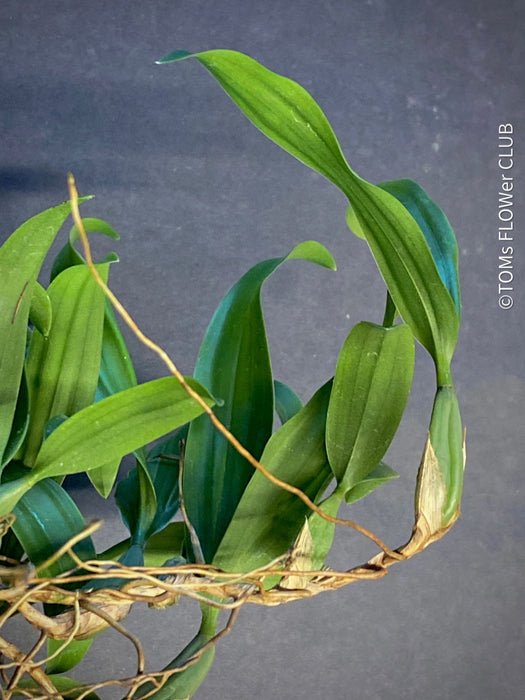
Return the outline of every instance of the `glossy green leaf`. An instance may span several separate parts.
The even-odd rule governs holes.
[[[252,477],[242,497],[217,551],[213,563],[226,571],[249,571],[267,564],[276,557],[284,554],[294,541],[311,510],[298,497],[273,484],[259,472],[255,472]],[[261,462],[273,475],[286,482],[297,487],[314,500],[324,491],[332,477],[325,449],[326,414],[332,385],[331,380],[321,388],[303,408],[271,437],[261,457]]]
[[[381,183],[379,186],[401,202],[419,224],[431,251],[439,273],[455,304],[458,318],[461,314],[458,264],[459,255],[457,241],[452,228],[444,212],[437,206],[420,185],[408,179]]]
[[[283,425],[286,422],[300,411],[303,405],[300,399],[294,391],[287,385],[276,380],[274,381],[275,401],[275,406],[277,414]]]
[[[29,320],[44,337],[48,336],[51,327],[52,319],[52,312],[51,301],[46,290],[35,280],[32,285],[31,290],[32,295],[29,313]]]
[[[24,493],[34,484],[44,478],[83,472],[121,458],[125,455],[199,416],[204,411],[186,392],[174,377],[167,377],[139,385],[83,409],[61,424],[44,443],[38,455],[34,468],[23,477],[0,487],[0,515],[10,512]],[[213,399],[195,380],[188,378],[187,383],[198,391],[208,405],[213,405]]]
[[[244,54],[228,50],[212,50],[194,54],[179,51],[166,55],[159,64],[194,57],[215,77],[227,93],[256,127],[284,149],[337,185],[350,200],[362,230],[398,310],[421,344],[425,346],[436,362],[440,384],[449,381],[451,359],[457,339],[459,321],[453,301],[441,279],[430,249],[416,220],[398,200],[387,192],[359,177],[348,165],[333,131],[322,110],[308,93],[294,81],[274,73]]]
[[[49,638],[47,644],[47,656],[55,655],[58,650],[59,653],[48,661],[46,665],[46,674],[62,674],[75,667],[82,660],[89,650],[93,642],[93,638],[81,640],[71,640],[68,644],[63,640],[57,640]]]
[[[255,457],[259,457],[272,431],[274,408],[273,381],[260,298],[262,283],[286,260],[301,258],[331,268],[335,265],[330,253],[320,244],[313,240],[298,245],[288,256],[264,261],[251,268],[225,296],[216,311],[207,329],[197,360],[194,376],[224,403],[215,410],[217,416]],[[189,431],[185,454],[184,477],[184,498],[189,519],[195,529],[206,561],[211,561],[242,494],[253,472],[253,468],[204,417],[192,423]]]
[[[20,384],[26,349],[27,324],[32,296],[32,286],[37,277],[44,259],[56,235],[70,212],[69,202],[47,210],[30,219],[17,229],[0,248],[0,384],[2,388],[0,394],[0,454],[4,453],[5,447],[10,435]]]
[[[29,395],[25,370],[23,370],[21,380],[15,411],[13,418],[10,435],[5,448],[3,456],[0,462],[0,474],[2,469],[10,460],[14,458],[17,452],[24,440],[29,423]]]
[[[13,511],[16,517],[12,529],[30,561],[36,566],[41,565],[63,545],[80,532],[86,525],[85,521],[73,500],[63,488],[53,479],[45,479],[36,484],[19,500]],[[40,576],[55,576],[75,567],[75,563],[69,554],[65,554],[50,566],[40,572]],[[87,537],[73,547],[73,550],[82,561],[97,558],[91,537]],[[14,466],[5,473],[10,478],[19,477],[27,471]],[[3,483],[0,489],[6,488]]]
[[[362,322],[353,328],[344,344],[339,356],[328,413],[326,429],[326,445],[329,461],[338,483],[343,485],[345,492],[363,480],[381,460],[396,432],[405,408],[411,385],[414,363],[414,345],[411,331],[405,324],[388,328],[366,322]]]
[[[44,437],[44,427],[51,418],[59,414],[72,415],[94,401],[99,373],[105,303],[104,293],[86,266],[76,266],[65,270],[53,281],[48,290],[53,310],[53,323],[47,339],[37,331],[33,332],[30,344],[27,363],[31,418],[22,456],[25,465],[33,466]],[[98,268],[102,278],[107,278],[108,266],[103,265]]]

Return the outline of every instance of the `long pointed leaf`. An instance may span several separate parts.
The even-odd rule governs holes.
[[[224,403],[216,409],[216,415],[256,458],[260,456],[272,431],[274,407],[273,381],[260,298],[262,284],[285,260],[301,258],[331,268],[335,267],[333,259],[326,249],[314,240],[298,245],[288,256],[261,262],[246,273],[228,293],[217,309],[207,330],[199,353],[194,376]],[[202,417],[191,425],[186,446],[184,472],[184,498],[190,521],[195,529],[206,560],[211,560],[253,471],[251,466],[206,419]]]
[[[45,479],[38,483],[21,498],[14,509],[16,519],[12,527],[14,533],[29,559],[35,566],[39,566],[63,545],[80,532],[87,525],[78,508],[66,491],[54,479]],[[50,566],[40,572],[40,576],[54,576],[74,568],[76,562],[67,554],[65,554]],[[82,560],[95,559],[96,555],[94,546],[90,537],[86,537],[73,547],[75,554]],[[5,472],[10,478],[21,475],[25,470],[11,468]]]
[[[300,399],[290,387],[279,381],[275,380],[274,383],[275,396],[276,412],[283,425],[286,422],[302,409],[302,403]]]
[[[455,235],[449,222],[443,211],[435,204],[422,187],[412,180],[404,179],[395,181],[381,183],[379,186],[400,201],[411,214],[420,226],[431,251],[439,273],[455,304],[458,318],[461,312],[460,303],[460,293],[458,273],[458,260],[459,256],[458,247]]]
[[[30,391],[30,409],[31,419],[22,458],[29,467],[33,465],[43,440],[45,424],[53,417],[60,414],[71,415],[94,401],[99,373],[105,301],[103,292],[86,266],[76,266],[65,270],[53,281],[48,290],[53,312],[53,323],[47,339],[37,331],[33,332],[30,345],[27,364],[28,380]],[[103,278],[107,278],[108,265],[100,265],[99,272]]]
[[[204,411],[186,392],[174,377],[167,377],[142,384],[110,397],[96,404],[86,407],[60,425],[44,443],[39,453],[34,467],[23,477],[0,487],[0,516],[10,512],[24,493],[41,479],[83,472],[121,458],[125,455],[199,416]],[[194,380],[188,377],[187,382],[198,391],[209,407],[213,404],[213,398]]]
[[[124,521],[130,532],[132,542],[144,547],[149,538],[167,525],[178,509],[179,505],[179,440],[183,438],[182,432],[177,431],[175,435],[170,437],[152,449],[148,454],[146,466],[154,491],[156,507],[147,520],[140,517],[141,512],[144,508],[144,497],[142,493],[140,480],[141,470],[140,465],[131,470],[125,479],[119,482],[116,492],[116,501]]]
[[[0,248],[0,447],[0,454],[3,454],[11,429],[25,356],[27,324],[31,301],[31,285],[37,277],[44,259],[56,235],[70,212],[70,204],[67,202],[38,214],[20,226]]]
[[[194,56],[215,77],[227,93],[251,121],[267,136],[291,154],[329,179],[341,189],[351,202],[371,250],[396,306],[416,337],[428,350],[436,363],[440,384],[450,381],[450,363],[457,339],[459,322],[454,303],[441,279],[430,249],[417,222],[395,197],[359,177],[349,166],[327,119],[313,98],[298,84],[269,70],[246,55],[230,50],[212,50],[193,54],[179,50],[167,55],[158,63],[168,63]]]

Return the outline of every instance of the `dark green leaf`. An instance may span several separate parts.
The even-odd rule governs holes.
[[[169,560],[181,557],[184,545],[185,535],[185,526],[183,522],[177,521],[168,524],[159,532],[149,538],[143,551],[144,563],[146,566],[159,567],[164,565]],[[118,560],[131,547],[131,539],[129,538],[117,544],[97,556],[101,560]]]
[[[23,370],[21,380],[20,389],[18,395],[16,407],[11,429],[11,433],[7,442],[4,453],[0,463],[0,475],[3,467],[15,456],[25,437],[29,421],[29,397],[25,370]]]
[[[414,346],[412,334],[407,326],[401,325],[387,328],[366,322],[356,325],[347,338],[339,356],[328,413],[326,432],[326,446],[330,464],[338,482],[346,492],[364,479],[381,460],[396,432],[403,413],[410,390],[414,364]]]
[[[197,361],[194,376],[224,403],[215,410],[217,416],[255,457],[259,457],[272,431],[274,407],[273,381],[260,298],[262,284],[284,260],[303,259],[331,268],[336,267],[329,251],[315,241],[308,241],[297,246],[288,256],[264,261],[253,267],[233,287],[219,305],[206,332]],[[189,431],[185,455],[184,478],[184,496],[189,519],[195,529],[206,561],[211,560],[253,471],[252,467],[204,417],[192,423]]]
[[[20,499],[13,511],[16,517],[12,530],[23,548],[29,559],[35,566],[39,566],[86,526],[84,519],[74,502],[64,489],[54,479],[46,479],[39,482]],[[54,576],[74,568],[75,563],[69,554],[65,554],[50,566],[40,572],[40,576]],[[87,537],[73,547],[75,553],[82,561],[97,558],[91,538]],[[12,467],[6,474],[11,478],[19,476],[26,471]]]
[[[458,318],[461,312],[460,305],[460,295],[458,269],[458,247],[455,235],[447,218],[443,212],[417,183],[411,180],[405,179],[381,183],[380,187],[391,194],[402,203],[418,223],[423,233],[431,251],[442,281],[447,288],[455,304]]]
[[[242,497],[214,558],[214,564],[227,571],[249,571],[267,564],[276,557],[284,554],[294,541],[311,510],[298,497],[273,484],[259,472],[255,472],[252,477]],[[326,413],[332,385],[331,380],[321,388],[303,408],[271,437],[261,457],[262,464],[276,477],[299,488],[313,500],[326,488],[332,476],[325,449],[325,439]]]
[[[132,387],[137,384],[135,371],[126,345],[110,304],[106,301],[106,307],[103,331],[102,352],[98,385],[98,400]]]
[[[116,501],[123,519],[131,534],[131,541],[144,546],[148,538],[166,526],[179,508],[179,442],[188,431],[179,431],[153,448],[148,454],[146,465],[146,469],[155,493],[156,510],[152,511],[147,521],[140,517],[143,506],[144,497],[140,484],[141,470],[140,465],[130,471],[126,479],[119,482],[116,492]]]
[[[283,425],[286,422],[302,409],[302,402],[295,392],[287,385],[279,381],[274,380],[275,402],[276,411]]]

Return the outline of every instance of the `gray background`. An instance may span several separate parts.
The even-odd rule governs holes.
[[[80,191],[97,195],[83,213],[105,218],[121,233],[120,264],[112,268],[112,286],[143,329],[168,350],[184,372],[191,373],[200,340],[215,305],[233,282],[255,261],[284,254],[302,240],[317,238],[331,249],[340,267],[336,274],[297,262],[279,270],[266,285],[264,297],[275,374],[306,398],[333,373],[337,352],[351,325],[362,319],[381,320],[383,285],[365,245],[345,229],[343,195],[264,138],[240,114],[209,75],[195,62],[159,67],[153,61],[173,49],[234,48],[299,81],[314,95],[331,121],[351,165],[365,178],[376,182],[408,176],[418,181],[446,211],[460,241],[464,323],[453,369],[468,435],[469,454],[462,519],[447,537],[379,582],[356,584],[337,592],[277,609],[244,608],[233,634],[219,645],[215,664],[197,698],[294,700],[302,697],[436,700],[449,697],[505,700],[521,696],[523,685],[523,494],[522,465],[525,382],[523,339],[523,209],[524,6],[522,2],[333,1],[290,0],[286,2],[121,0],[80,2],[3,0],[0,6],[1,45],[1,175],[2,239],[31,214],[66,199],[65,174],[74,171]],[[347,513],[395,546],[405,541],[411,529],[413,486],[432,401],[433,375],[429,357],[418,351],[414,394],[388,460],[403,476]],[[498,308],[498,124],[513,123],[515,132],[515,306],[506,312]],[[132,615],[129,628],[145,634],[157,664],[170,660],[184,635],[190,635],[197,611],[186,602],[168,612]],[[71,487],[88,518],[103,512],[109,523],[98,539],[102,546],[125,534],[112,508],[78,480]],[[104,661],[109,675],[131,672],[133,654],[128,642],[115,641],[115,657],[109,661],[103,636],[95,641],[94,662],[83,665],[82,676],[90,680]],[[367,542],[342,530],[331,563],[342,566],[361,563],[375,552]],[[163,374],[165,370],[142,348],[129,341],[141,381]]]

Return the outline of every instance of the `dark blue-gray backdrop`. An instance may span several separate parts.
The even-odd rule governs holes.
[[[191,373],[199,343],[213,309],[230,285],[250,266],[264,257],[282,255],[301,240],[316,238],[332,249],[340,268],[336,274],[297,262],[275,273],[263,294],[275,374],[292,385],[304,399],[333,373],[337,352],[351,325],[362,319],[380,320],[383,303],[382,283],[365,245],[349,233],[344,222],[345,200],[338,190],[267,141],[240,114],[209,75],[195,62],[159,67],[153,61],[173,49],[234,48],[299,81],[316,97],[331,121],[352,166],[367,179],[377,181],[408,177],[418,180],[447,213],[460,241],[464,323],[453,368],[469,438],[463,517],[447,537],[379,582],[354,584],[341,591],[278,609],[244,608],[233,634],[219,645],[216,663],[197,697],[203,700],[326,698],[507,700],[518,697],[525,681],[523,621],[523,403],[525,396],[523,337],[523,246],[524,6],[523,2],[380,0],[279,0],[255,3],[248,0],[129,0],[125,1],[3,0],[0,7],[1,186],[2,240],[27,217],[66,198],[65,173],[73,170],[81,191],[97,195],[82,211],[108,220],[121,233],[120,264],[112,268],[112,286],[144,330],[166,348],[184,372]],[[352,509],[350,514],[395,546],[405,541],[411,529],[413,485],[433,397],[432,367],[426,354],[418,352],[415,393],[388,459],[403,477]],[[501,123],[514,125],[514,307],[505,311],[498,306],[498,200],[502,171],[498,166],[498,127]],[[184,602],[179,608],[149,614],[149,630],[140,611],[129,619],[130,629],[143,633],[163,664],[175,654],[177,642],[192,632],[194,606]],[[105,661],[108,674],[130,673],[134,651],[127,641],[117,640],[109,659],[103,636],[94,642],[94,660],[83,665],[82,677],[91,679]],[[103,512],[109,523],[98,539],[101,545],[125,534],[110,500],[107,504],[78,480],[71,487],[88,518]],[[368,543],[342,530],[332,562],[340,566],[360,563],[373,553]],[[143,348],[130,341],[141,381],[165,371]]]

